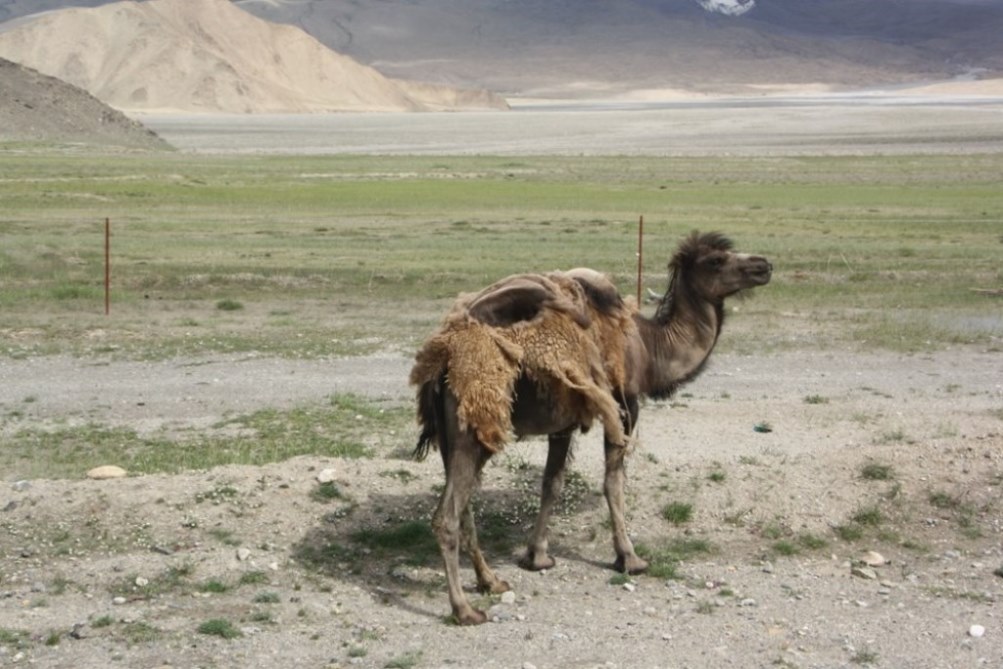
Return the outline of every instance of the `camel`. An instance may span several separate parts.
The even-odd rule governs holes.
[[[652,318],[641,315],[636,305],[622,299],[612,282],[600,272],[581,268],[561,273],[516,275],[500,281],[474,295],[461,296],[439,330],[418,352],[410,381],[417,386],[418,417],[422,430],[414,455],[420,459],[437,446],[447,479],[431,523],[443,557],[450,604],[455,621],[463,625],[485,623],[486,614],[470,605],[460,584],[459,551],[463,546],[473,565],[480,592],[501,593],[511,588],[491,570],[478,545],[471,499],[479,485],[481,469],[509,436],[547,435],[549,448],[543,475],[540,510],[519,566],[532,571],[553,568],[555,561],[548,551],[548,521],[563,486],[564,471],[575,431],[586,431],[597,417],[603,421],[605,458],[604,492],[610,514],[616,571],[634,574],[644,572],[649,564],[637,554],[627,534],[624,509],[625,459],[642,397],[665,398],[702,371],[723,327],[725,298],[771,281],[772,265],[762,256],[734,253],[732,242],[720,233],[693,233],[683,240],[669,264],[669,285]]]

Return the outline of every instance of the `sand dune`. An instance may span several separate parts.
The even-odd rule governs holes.
[[[89,9],[67,9],[45,14],[0,34],[0,55],[85,89],[103,101],[121,110],[250,113],[284,113],[342,111],[419,111],[464,108],[505,108],[504,99],[484,91],[465,91],[392,79],[326,47],[297,27],[260,20],[225,0],[150,0],[146,2],[120,2]]]

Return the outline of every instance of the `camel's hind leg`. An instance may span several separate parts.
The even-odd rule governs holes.
[[[451,393],[446,393],[445,402],[446,425],[440,441],[446,472],[446,483],[437,508],[432,520],[432,527],[438,541],[443,558],[447,581],[448,594],[453,614],[459,623],[464,625],[484,623],[487,615],[471,606],[462,589],[459,571],[459,551],[464,537],[461,533],[461,524],[469,525],[464,529],[469,549],[471,536],[476,547],[472,515],[465,519],[473,495],[478,485],[480,471],[490,456],[490,452],[482,446],[470,432],[459,430],[456,419],[456,401]],[[479,572],[478,579],[495,577],[487,570],[489,577]],[[482,567],[487,567],[481,555]]]
[[[605,469],[604,492],[609,506],[616,559],[614,565],[616,570],[632,574],[644,572],[648,567],[648,563],[637,555],[627,533],[625,517],[625,495],[626,471],[625,466],[626,446],[611,443],[608,439],[604,441],[605,455]],[[636,399],[628,399],[623,412],[624,432],[629,435],[637,419],[638,408]]]
[[[525,555],[520,559],[519,566],[529,570],[539,570],[548,569],[554,566],[555,561],[548,553],[548,526],[551,513],[560,496],[563,486],[566,463],[572,440],[572,431],[550,434],[548,455],[543,476],[540,510]]]
[[[488,564],[478,544],[472,501],[467,506],[461,517],[461,524],[462,544],[472,563],[476,574],[478,590],[485,593],[498,594],[505,592],[511,589],[508,583],[498,578]]]

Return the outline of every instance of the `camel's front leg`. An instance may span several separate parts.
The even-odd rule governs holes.
[[[627,533],[625,518],[625,487],[626,475],[625,464],[626,446],[611,444],[607,439],[604,443],[605,449],[605,469],[604,491],[610,512],[614,546],[617,557],[614,564],[616,570],[632,574],[644,572],[649,564],[637,555]]]
[[[464,548],[472,563],[476,574],[479,591],[494,594],[500,594],[511,589],[508,583],[498,578],[488,564],[479,546],[477,535],[472,503],[469,503],[461,517],[461,529]]]
[[[543,476],[540,510],[525,554],[519,562],[520,566],[529,570],[539,570],[548,569],[554,566],[555,561],[548,553],[548,532],[549,518],[563,488],[565,468],[573,433],[569,431],[550,435],[548,455]]]
[[[486,615],[470,605],[462,588],[459,570],[459,551],[461,543],[461,522],[478,484],[480,470],[490,455],[470,433],[459,431],[454,422],[445,436],[449,447],[448,457],[444,457],[446,468],[446,484],[432,520],[432,526],[442,553],[446,575],[448,594],[453,614],[458,622],[463,625],[478,624],[486,621]]]

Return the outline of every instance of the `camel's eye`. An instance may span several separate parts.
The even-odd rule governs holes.
[[[704,261],[704,265],[709,269],[715,271],[720,270],[725,263],[725,258],[720,255],[711,256]]]

